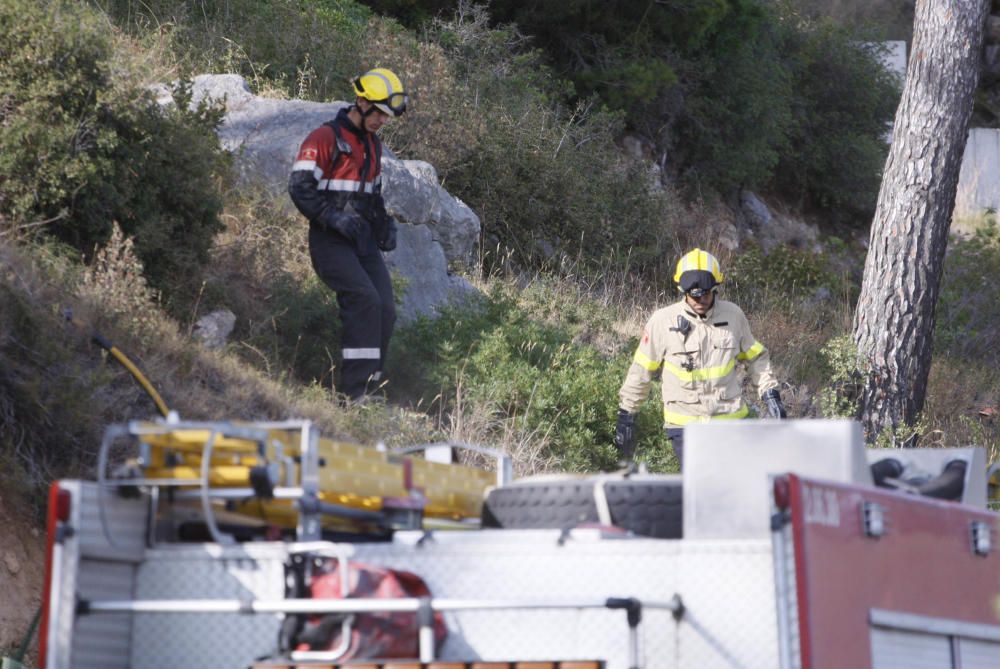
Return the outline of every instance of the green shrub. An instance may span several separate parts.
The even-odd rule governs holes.
[[[329,389],[336,386],[334,371],[340,365],[340,325],[335,294],[313,275],[303,281],[285,273],[273,278],[269,288],[269,302],[278,310],[261,320],[259,311],[243,312],[237,315],[241,325],[235,334],[241,343],[240,356],[249,363],[263,369],[272,377],[286,382],[317,383]]]
[[[78,282],[79,273],[61,249],[54,253],[32,254],[0,244],[0,460],[14,468],[0,475],[0,481],[6,484],[8,478],[25,477],[17,483],[34,489],[42,500],[44,487],[54,477],[92,464],[102,426],[98,414],[114,396],[108,368],[98,367],[99,355],[86,356],[87,340],[72,329],[62,316],[60,298],[64,296],[58,285]]]
[[[835,295],[843,294],[843,279],[839,279],[828,269],[827,262],[823,255],[804,250],[782,247],[768,254],[757,244],[746,244],[738,255],[734,255],[725,269],[727,292],[748,311],[764,311],[779,307],[791,308],[798,302],[812,297],[818,289],[824,288]]]
[[[0,5],[0,171],[0,226],[33,231],[47,231],[86,254],[108,239],[116,220],[126,235],[135,238],[136,249],[154,286],[165,289],[193,273],[206,259],[212,236],[221,228],[217,216],[221,207],[215,181],[224,167],[214,131],[222,116],[219,110],[202,106],[188,110],[189,88],[183,84],[177,89],[177,106],[162,110],[149,92],[137,86],[125,72],[111,72],[107,27],[94,12],[79,4],[57,0],[11,0]]]
[[[788,150],[783,152],[774,179],[775,185],[796,201],[823,209],[835,220],[868,222],[874,210],[888,149],[887,139],[901,90],[898,76],[881,65],[884,48],[875,41],[875,36],[854,34],[824,21],[817,24],[805,24],[786,32],[786,51],[795,92],[795,122],[789,134]]]
[[[635,340],[610,356],[575,340],[582,330],[590,330],[578,317],[589,312],[587,307],[565,305],[545,314],[535,311],[559,301],[543,297],[556,289],[534,286],[535,295],[523,299],[513,286],[496,285],[477,310],[466,307],[449,309],[436,321],[422,320],[401,330],[394,339],[389,372],[394,395],[429,410],[451,410],[459,393],[465,402],[492,407],[502,421],[514,422],[525,431],[544,436],[549,445],[549,453],[562,469],[581,471],[612,468],[618,460],[612,445],[618,401],[617,394],[634,351]],[[662,453],[662,408],[657,400],[645,404],[639,418],[640,453],[661,470],[669,460]],[[590,324],[600,330],[601,322]]]
[[[782,59],[780,35],[769,14],[753,1],[733,1],[725,21],[714,27],[698,50],[688,56],[682,76],[686,81],[686,104],[678,119],[677,147],[682,161],[681,172],[688,183],[709,185],[724,192],[737,188],[757,188],[769,182],[782,154],[788,149],[788,134],[793,121],[793,85],[789,71]]]
[[[625,0],[546,0],[530,3],[513,0],[492,0],[490,9],[500,21],[515,24],[543,50],[554,68],[570,77],[580,98],[598,95],[607,107],[626,112],[630,126],[642,126],[647,119],[652,129],[664,122],[664,107],[671,90],[678,83],[677,53],[697,49],[720,24],[731,19],[731,3],[723,0],[644,4]]]
[[[820,350],[827,381],[818,391],[818,403],[822,416],[829,418],[854,418],[858,415],[862,375],[858,368],[858,357],[857,348],[850,333],[830,339]]]
[[[934,343],[935,353],[977,362],[995,368],[1000,367],[1000,352],[997,348],[996,324],[1000,321],[1000,286],[995,279],[1000,273],[1000,233],[995,216],[989,216],[970,238],[952,238],[945,261],[939,298],[936,306]]]
[[[445,159],[441,170],[449,190],[470,204],[482,219],[485,250],[500,249],[500,255],[522,266],[536,266],[570,257],[593,265],[615,251],[628,249],[638,265],[659,260],[673,229],[672,211],[677,208],[665,192],[655,190],[645,167],[625,161],[614,141],[622,129],[622,116],[602,110],[596,98],[567,109],[559,103],[568,89],[541,61],[539,53],[524,49],[523,40],[510,25],[489,30],[482,10],[439,25],[434,37],[457,66],[453,71],[454,87],[460,95],[442,101],[443,112],[458,123],[457,132],[471,124],[478,129],[466,134],[470,144],[451,161]]]
[[[0,181],[0,209],[10,224],[48,220],[61,221],[68,216],[75,190],[91,182],[103,180],[113,169],[109,156],[95,153],[95,149],[113,140],[112,132],[96,123],[100,108],[99,93],[108,89],[110,74],[107,68],[109,49],[95,16],[72,5],[28,0],[12,0],[0,4]]]
[[[597,93],[603,105],[624,111],[627,125],[650,139],[669,157],[671,168],[693,187],[720,189],[778,187],[805,205],[815,206],[851,222],[866,222],[873,210],[887,147],[884,139],[899,97],[899,83],[879,62],[878,36],[871,29],[837,28],[829,20],[805,20],[796,3],[753,0],[700,0],[646,4],[620,1],[554,0],[531,3],[494,0],[490,10],[503,21],[511,21],[532,38],[554,68],[572,79],[578,100]]]
[[[263,371],[271,378],[290,384],[319,385],[329,390],[333,384],[332,369],[339,366],[340,348],[340,326],[335,294],[318,279],[312,266],[307,245],[308,226],[297,212],[289,211],[281,201],[264,192],[243,190],[227,192],[225,217],[228,222],[226,230],[217,237],[201,290],[183,314],[193,322],[202,314],[218,309],[229,309],[237,317],[230,347],[245,362]]]
[[[366,49],[366,26],[372,12],[352,0],[205,0],[195,3],[178,0],[149,0],[139,3],[128,0],[92,0],[120,27],[139,37],[171,30],[174,56],[182,67],[195,71],[236,73],[244,76],[255,90],[279,91],[285,95],[320,100],[333,96],[340,100],[349,90],[348,81],[358,74],[358,64]]]

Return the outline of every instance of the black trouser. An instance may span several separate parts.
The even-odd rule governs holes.
[[[364,253],[359,253],[354,243],[335,232],[329,232],[314,224],[310,226],[309,239],[310,254],[314,269],[323,282],[336,292],[342,326],[342,343],[341,391],[354,400],[361,396],[369,389],[369,383],[380,379],[396,317],[394,300],[390,276],[373,238]]]
[[[670,442],[678,463],[678,467],[682,470],[683,464],[683,428],[664,427],[666,437]]]

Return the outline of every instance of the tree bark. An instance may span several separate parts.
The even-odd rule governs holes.
[[[906,80],[894,124],[890,153],[886,163],[872,227],[861,292],[854,318],[854,336],[864,377],[859,410],[867,441],[872,442],[884,430],[914,423],[924,404],[931,360],[934,315],[952,212],[978,77],[984,28],[990,0],[918,0],[915,11],[914,32]]]

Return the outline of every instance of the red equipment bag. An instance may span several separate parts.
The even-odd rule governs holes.
[[[380,659],[419,658],[419,648],[417,614],[408,612],[356,613],[350,632],[351,639],[347,652],[339,659]],[[392,598],[429,597],[431,593],[425,582],[417,575],[409,572],[352,562],[349,566],[349,597],[364,598]],[[341,642],[343,614],[328,614],[310,617],[297,637],[297,650],[331,650],[340,646]],[[308,587],[309,596],[313,598],[342,598],[341,573],[336,561],[330,561],[327,569],[314,574]],[[440,647],[448,633],[442,615],[437,611],[434,615],[435,646]]]

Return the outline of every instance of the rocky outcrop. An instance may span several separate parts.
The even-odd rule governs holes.
[[[225,347],[229,336],[235,327],[236,317],[231,311],[223,309],[214,311],[199,318],[193,329],[193,336],[200,341],[205,348],[212,349],[220,349]]]
[[[386,257],[387,263],[406,283],[399,317],[404,323],[420,315],[434,315],[439,306],[453,299],[463,298],[475,290],[462,278],[449,274],[449,267],[467,268],[475,265],[481,228],[478,216],[466,205],[441,187],[434,167],[422,161],[400,160],[387,148],[383,158],[383,192],[388,210],[401,223],[398,249]],[[194,78],[192,105],[207,98],[225,102],[225,118],[218,132],[222,147],[233,155],[237,179],[246,187],[264,189],[294,212],[286,190],[289,171],[299,146],[308,133],[335,115],[345,102],[323,103],[265,98],[254,95],[244,79],[237,75],[201,75]],[[169,92],[165,87],[159,93],[164,104],[170,102]]]
[[[773,212],[763,200],[753,192],[744,190],[740,194],[740,209],[745,225],[745,235],[757,241],[766,253],[782,246],[788,246],[818,253],[822,252],[822,248],[818,226],[807,223],[795,217]]]
[[[433,166],[423,161],[390,159],[383,160],[384,195],[387,209],[400,220],[412,225],[424,225],[431,231],[430,239],[439,244],[448,262],[463,267],[469,267],[475,264],[481,228],[478,216],[460,200],[450,195],[439,184],[437,173]]]

